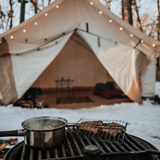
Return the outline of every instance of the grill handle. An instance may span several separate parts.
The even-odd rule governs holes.
[[[0,131],[0,137],[13,136],[24,136],[24,130],[23,129],[21,130],[16,130],[4,131]]]

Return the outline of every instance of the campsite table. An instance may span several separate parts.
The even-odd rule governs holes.
[[[55,80],[56,88],[56,95],[57,99],[59,96],[59,92],[60,94],[61,99],[64,95],[63,91],[64,93],[66,90],[67,94],[67,97],[71,97],[72,96],[73,98],[74,94],[73,89],[74,80],[70,79],[71,78],[65,79],[63,77],[59,80]]]

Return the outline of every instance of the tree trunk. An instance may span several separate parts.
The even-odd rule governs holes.
[[[51,0],[48,0],[48,7],[50,4]]]
[[[160,11],[159,0],[157,0],[158,14],[157,18],[158,17],[157,31],[158,33],[157,32],[158,36],[158,40],[160,40]],[[156,80],[159,81],[159,73],[158,75],[159,67],[159,56],[157,59],[157,67]]]
[[[110,10],[111,1],[113,0],[105,0],[106,5],[106,9],[107,8]]]
[[[35,8],[35,15],[37,12],[37,0],[35,0],[35,5],[34,10]]]
[[[160,11],[159,0],[157,0],[158,14],[157,18],[158,18],[157,30],[158,34],[157,32],[158,36],[158,40],[160,40]]]
[[[10,24],[9,29],[11,29],[13,25],[13,11],[12,7],[13,3],[12,5],[12,0],[9,1],[10,5],[10,10],[8,15],[10,19]]]
[[[37,0],[30,0],[32,5],[33,6],[30,8],[34,7],[34,9],[36,15],[38,9],[39,9],[37,6]]]
[[[138,24],[140,31],[144,32],[143,31],[142,26],[139,14],[139,12],[136,2],[136,0],[132,0],[133,5],[135,10],[137,14],[137,18]]]
[[[42,0],[42,6],[44,10],[44,0]]]
[[[122,11],[121,16],[122,14],[122,18],[124,21],[124,0],[121,0]]]
[[[130,24],[133,25],[132,12],[132,6],[131,8],[132,4],[132,0],[123,0],[124,14],[124,20]]]

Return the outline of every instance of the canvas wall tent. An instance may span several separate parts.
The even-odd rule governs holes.
[[[102,81],[98,77],[106,81],[108,76],[103,76],[109,73],[116,83],[127,96],[134,101],[140,102],[142,96],[154,96],[155,92],[155,58],[160,54],[160,43],[137,30],[116,16],[112,13],[96,0],[57,0],[48,7],[30,19],[22,23],[18,26],[0,35],[1,40],[0,47],[0,90],[2,103],[6,104],[11,103],[22,97],[25,92],[33,85],[42,85],[40,78],[43,78],[44,70],[52,68],[51,66],[55,67],[54,61],[60,57],[63,61],[67,57],[66,62],[72,59],[73,65],[83,66],[87,62],[91,76],[86,82],[78,82],[78,76],[77,79],[76,86],[83,85],[96,85],[93,83]],[[76,34],[83,39],[88,50],[86,55],[80,51],[85,46],[77,45],[71,41]],[[81,77],[85,80],[88,75],[84,71],[83,73],[76,73],[77,75],[81,74]],[[100,62],[95,62],[94,69],[89,65],[97,58]],[[103,65],[102,73],[96,70],[101,63]],[[75,55],[79,55],[77,62],[74,62]],[[63,70],[63,64],[56,68]],[[83,56],[88,56],[88,59],[85,59],[83,64]],[[53,72],[54,74],[58,73],[53,68]],[[61,74],[54,76],[60,78]],[[76,74],[70,72],[71,76]],[[151,47],[154,43],[155,47]],[[72,47],[76,47],[75,51]],[[42,87],[46,87],[44,83]],[[71,71],[76,72],[76,69]],[[65,71],[65,76],[68,76]],[[93,81],[93,76],[96,77]],[[93,56],[90,58],[89,54]],[[105,68],[107,72],[103,70]]]

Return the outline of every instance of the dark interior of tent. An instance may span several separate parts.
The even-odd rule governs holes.
[[[21,99],[20,99],[13,105],[20,105],[26,107],[36,107],[36,106],[53,108],[58,105],[59,108],[67,106],[65,104],[75,107],[75,103],[77,108],[83,106],[88,107],[86,106],[94,105],[96,106],[102,104],[111,104],[132,101],[127,97],[126,97],[118,86],[98,59],[90,47],[80,35],[76,31],[67,42],[63,48],[60,52],[56,57],[48,66],[34,83],[26,92]]]

